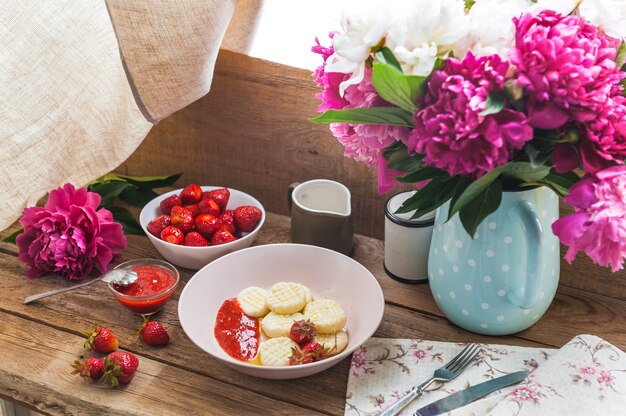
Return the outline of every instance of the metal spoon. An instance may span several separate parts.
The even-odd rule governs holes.
[[[129,269],[115,269],[106,273],[99,277],[87,282],[75,285],[38,294],[29,296],[23,300],[25,305],[39,299],[65,292],[86,286],[98,281],[103,281],[112,284],[122,285],[123,286],[128,285],[136,281],[138,277],[136,272]]]

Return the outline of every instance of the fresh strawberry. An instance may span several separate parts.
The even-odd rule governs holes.
[[[216,216],[220,216],[221,210],[216,201],[210,198],[209,198],[201,200],[198,204],[198,212],[201,213],[208,213]]]
[[[157,321],[149,321],[149,317],[146,315],[142,315],[144,320],[144,321],[138,330],[138,334],[144,343],[152,346],[159,345],[164,345],[168,344],[170,339],[169,335],[161,323]]]
[[[313,359],[309,353],[305,352],[299,347],[292,347],[292,353],[289,359],[289,365],[294,365],[305,364],[313,362]]]
[[[104,369],[105,371],[103,381],[104,384],[109,384],[113,387],[116,387],[120,384],[126,384],[132,379],[139,365],[139,360],[135,355],[129,352],[121,351],[117,351],[109,354],[104,361]]]
[[[317,333],[316,328],[313,322],[308,319],[306,320],[303,319],[296,321],[292,324],[289,335],[291,339],[299,345],[303,345],[311,342]]]
[[[210,239],[213,235],[220,227],[220,220],[215,216],[211,214],[205,213],[206,214],[201,214],[196,217],[195,222],[196,231],[203,235],[205,238]]]
[[[171,211],[174,206],[181,206],[182,202],[181,198],[177,195],[171,195],[163,200],[160,204],[160,208],[163,214],[171,215]]]
[[[180,206],[172,207],[171,218],[171,224],[177,227],[184,233],[190,232],[193,227],[194,223],[194,219],[192,211],[184,207]]]
[[[172,244],[178,245],[183,244],[184,240],[184,234],[178,227],[174,226],[167,226],[161,233],[161,239]]]
[[[203,246],[208,246],[209,244],[206,238],[204,237],[199,233],[195,231],[194,231],[187,233],[184,238],[184,243],[182,243],[186,246],[194,246],[198,247]]]
[[[244,232],[249,232],[253,231],[261,219],[262,213],[260,209],[256,207],[252,206],[241,206],[236,208],[234,214],[234,221],[237,228]]]
[[[171,217],[166,214],[162,214],[154,219],[148,223],[147,229],[153,236],[160,237],[162,230],[171,224]]]
[[[103,376],[104,372],[104,363],[102,359],[92,357],[81,360],[77,360],[71,365],[74,369],[70,374],[78,374],[85,378],[90,378],[95,381],[99,379]]]
[[[228,243],[236,240],[236,239],[232,234],[225,230],[220,229],[215,232],[211,238],[211,245],[218,245]]]
[[[222,188],[216,190],[210,191],[204,194],[203,193],[203,198],[207,197],[213,199],[218,205],[221,212],[225,211],[230,195],[230,191],[226,188]]]
[[[200,201],[202,196],[202,190],[200,186],[196,184],[190,184],[185,187],[182,191],[180,195],[181,201],[182,199],[183,204],[192,204],[196,203]]]
[[[328,357],[327,353],[322,345],[317,342],[310,342],[306,344],[302,347],[303,354],[309,354],[313,361],[319,361]]]
[[[234,234],[237,230],[234,221],[233,215],[233,211],[227,211],[225,212],[219,216],[220,223],[220,227],[219,228],[227,231],[232,234]]]
[[[183,207],[188,209],[191,211],[193,219],[194,218],[199,214],[199,203],[194,203],[196,204],[183,205]]]
[[[108,329],[100,327],[97,323],[94,323],[92,329],[83,333],[87,338],[84,344],[84,349],[91,349],[95,352],[102,353],[106,353],[114,351],[118,348],[119,344],[117,339]]]

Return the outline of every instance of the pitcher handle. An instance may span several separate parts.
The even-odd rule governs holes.
[[[515,206],[518,211],[527,235],[527,272],[524,287],[515,288],[510,291],[507,296],[508,300],[513,304],[523,309],[530,309],[538,302],[540,295],[540,270],[542,262],[543,242],[543,229],[540,220],[532,206],[528,201],[522,201]]]
[[[292,195],[295,188],[299,185],[300,185],[300,182],[295,182],[291,184],[290,184],[288,188],[288,194],[287,196],[288,210],[291,215],[292,206],[293,202],[292,199]]]

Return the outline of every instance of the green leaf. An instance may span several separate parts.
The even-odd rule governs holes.
[[[622,41],[619,48],[618,49],[617,54],[615,60],[617,64],[618,68],[622,68],[626,62],[626,42]]]
[[[437,57],[435,63],[433,67],[433,72],[436,71],[438,71],[444,68],[446,60],[448,57],[452,57],[452,52],[450,52],[446,55],[448,56],[441,57]]]
[[[89,190],[98,193],[102,199],[99,207],[108,207],[112,202],[116,198],[126,189],[135,186],[127,182],[117,181],[109,181],[111,182],[99,183],[91,186]]]
[[[451,218],[473,200],[483,193],[498,177],[507,167],[507,165],[503,165],[495,168],[470,184],[465,190],[451,206],[448,217],[448,221]]]
[[[182,176],[182,173],[177,173],[172,175],[166,176],[144,176],[142,177],[138,176],[118,175],[118,177],[140,188],[145,188],[149,189],[166,187],[174,185],[178,179]]]
[[[146,204],[159,195],[151,189],[134,187],[129,187],[122,192],[119,196],[122,200],[126,202],[132,206],[139,207],[144,207]]]
[[[375,53],[376,59],[381,62],[392,66],[396,69],[401,73],[402,73],[401,65],[400,65],[392,51],[388,47],[384,47]]]
[[[401,108],[389,107],[372,107],[370,108],[359,108],[340,110],[329,110],[317,117],[310,119],[312,122],[321,124],[340,123],[365,124],[377,124],[403,126],[413,128],[414,126],[412,113]]]
[[[529,161],[532,167],[538,167],[544,165],[551,158],[552,154],[551,148],[545,149],[540,149],[531,143],[527,143],[524,148],[524,150],[529,159]]]
[[[479,114],[484,116],[498,113],[504,108],[505,96],[503,92],[491,92],[487,97],[486,106],[484,110]]]
[[[125,208],[116,206],[106,207],[113,215],[114,220],[122,225],[125,234],[145,235],[141,226],[133,216],[129,210]]]
[[[544,165],[533,167],[531,163],[527,162],[513,162],[506,165],[507,166],[503,173],[505,175],[517,178],[523,181],[528,182],[535,182],[540,180],[547,176],[550,172],[550,167]]]
[[[580,177],[573,171],[565,173],[557,173],[553,171],[551,173],[541,180],[541,183],[546,185],[553,189],[556,193],[562,196],[567,196],[571,187],[579,181],[580,181]]]
[[[398,71],[394,66],[381,62],[377,62],[373,64],[372,83],[376,89],[377,93],[385,100],[413,114],[417,109],[416,100],[424,94],[427,78],[413,75],[405,75]]]
[[[459,198],[465,191],[470,184],[472,183],[472,179],[466,176],[459,176],[459,180],[453,196],[450,203],[450,207],[454,206]],[[450,212],[451,210],[452,209],[447,210]],[[446,221],[450,219],[450,217],[446,220]]]
[[[449,175],[447,173],[439,169],[430,166],[426,166],[422,168],[405,176],[397,178],[398,182],[409,183],[415,183],[430,179],[433,179],[437,177],[446,177]]]
[[[16,237],[24,232],[24,229],[19,229],[1,241],[8,243],[16,244]]]
[[[400,207],[396,212],[397,214],[407,213],[415,210],[411,218],[413,219],[418,218],[438,208],[453,196],[459,177],[449,178],[436,177],[430,181],[428,185],[419,190]]]
[[[398,170],[404,172],[412,172],[418,170],[424,166],[423,160],[423,156],[419,154],[410,155],[405,151],[396,151],[389,157],[387,168]]]
[[[487,216],[497,210],[501,202],[502,196],[502,184],[500,180],[494,180],[474,198],[461,209],[459,215],[462,224],[464,228],[470,236],[474,236],[479,225]]]
[[[405,144],[400,141],[396,141],[391,144],[384,149],[384,154],[387,159],[389,159],[389,157],[393,152],[398,151],[402,151],[407,152],[407,149]]]

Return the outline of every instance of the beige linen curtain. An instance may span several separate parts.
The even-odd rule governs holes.
[[[0,231],[16,221],[25,206],[33,205],[49,191],[67,182],[81,186],[115,168],[137,148],[153,124],[209,92],[216,57],[224,34],[235,9],[235,0],[3,0],[0,6]]]

